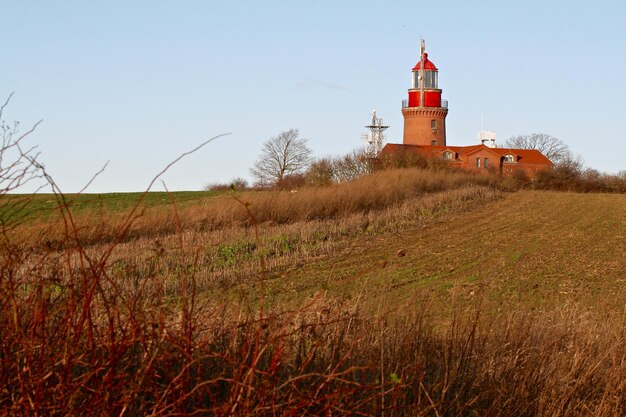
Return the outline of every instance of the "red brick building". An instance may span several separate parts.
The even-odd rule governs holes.
[[[446,129],[445,120],[448,113],[447,102],[441,98],[442,91],[438,86],[438,69],[428,58],[428,54],[424,52],[424,45],[422,40],[421,60],[413,67],[412,87],[408,91],[408,99],[403,101],[402,110],[404,122],[403,144],[388,144],[381,150],[381,156],[407,153],[429,158],[441,159],[459,168],[489,172],[496,172],[504,176],[512,174],[517,171],[532,177],[539,171],[553,168],[553,163],[539,151],[535,150],[492,147],[481,144],[469,146],[448,146],[446,142]]]
[[[388,144],[381,150],[381,156],[390,155],[410,154],[433,159],[441,159],[454,166],[465,169],[487,172],[496,172],[504,176],[510,175],[516,172],[521,172],[532,178],[538,171],[552,168],[552,162],[539,151],[526,149],[491,148],[481,144],[469,146],[447,146]]]

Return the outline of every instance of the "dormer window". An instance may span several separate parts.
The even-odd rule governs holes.
[[[515,160],[515,156],[512,154],[508,154],[504,156],[504,162],[507,163],[512,163],[516,162]]]
[[[443,158],[446,160],[453,160],[454,158],[454,156],[453,152],[449,151],[445,151],[443,154]]]

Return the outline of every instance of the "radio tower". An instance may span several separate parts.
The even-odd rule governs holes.
[[[377,157],[380,152],[382,148],[385,137],[383,133],[389,126],[384,126],[382,118],[377,118],[376,114],[376,110],[374,108],[372,115],[372,121],[370,125],[365,126],[370,132],[366,134],[362,135],[365,142],[365,151],[368,156],[373,158]]]

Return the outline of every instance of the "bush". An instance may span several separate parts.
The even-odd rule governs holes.
[[[227,183],[215,183],[206,185],[203,189],[206,191],[217,191],[238,190],[244,190],[249,189],[249,184],[245,179],[241,178],[236,178]]]
[[[315,161],[311,164],[306,174],[306,180],[308,185],[315,186],[329,186],[335,182],[335,167],[331,158],[323,158]]]
[[[326,186],[337,183],[352,181],[364,175],[372,173],[374,169],[374,160],[361,151],[357,150],[340,157],[328,157],[320,159],[312,163],[306,174],[307,184],[314,186]]]
[[[377,165],[377,169],[412,168],[421,168],[426,169],[429,165],[429,160],[421,155],[417,155],[404,149],[400,149],[399,151],[383,155],[378,158]]]
[[[536,189],[583,192],[626,193],[626,176],[620,174],[616,175],[605,174],[590,168],[584,168],[582,163],[579,158],[572,160],[568,160],[555,166],[552,170],[544,171],[539,172],[536,180],[532,183],[532,187]]]
[[[276,184],[276,188],[280,190],[292,190],[300,188],[305,186],[307,181],[305,174],[293,174],[283,177],[282,179],[278,180]]]
[[[374,164],[374,160],[362,151],[353,151],[353,152],[335,160],[333,164],[334,172],[335,182],[342,182],[354,180],[362,176],[373,172]]]

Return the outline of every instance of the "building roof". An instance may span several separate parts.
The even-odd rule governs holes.
[[[424,69],[427,70],[432,70],[436,71],[438,70],[432,61],[428,60],[428,55],[425,51],[423,55],[424,63]],[[417,71],[421,69],[421,60],[417,62],[417,64],[413,67],[412,71]]]
[[[518,162],[522,162],[536,164],[546,164],[553,165],[553,163],[544,155],[539,151],[534,149],[525,149],[503,148],[489,148],[491,149],[500,155],[503,156],[510,154],[517,156]]]
[[[460,147],[460,149],[459,154],[465,156],[480,150],[484,148],[488,149],[492,149],[481,144],[477,144],[479,145],[473,145],[462,147]]]
[[[466,146],[417,145],[392,144],[386,144],[381,153],[385,154],[397,152],[408,152],[425,157],[432,157],[435,155],[442,155],[444,151],[449,150],[458,154],[459,158],[468,156],[480,150],[486,150],[502,157],[508,154],[513,154],[516,158],[516,162],[521,163],[534,164],[553,165],[553,163],[538,150],[530,149],[496,148],[491,148],[481,144]]]

